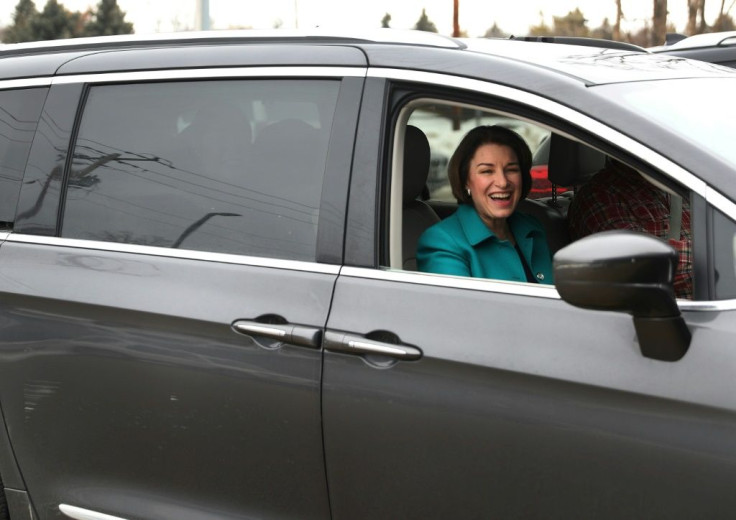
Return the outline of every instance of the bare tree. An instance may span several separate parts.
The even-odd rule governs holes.
[[[699,29],[698,27],[698,32],[701,33],[707,32],[708,27],[705,18],[705,0],[699,0],[698,13],[700,20]]]
[[[616,0],[616,5],[617,9],[616,20],[613,29],[612,35],[612,39],[617,41],[621,41],[621,22],[623,17],[622,4],[621,0]]]
[[[685,31],[687,35],[692,35],[696,33],[697,23],[697,19],[698,9],[700,4],[700,0],[688,0],[688,18],[687,25]]]
[[[654,10],[653,8],[652,28],[650,44],[654,46],[657,45],[663,45],[665,41],[667,28],[666,24],[667,16],[667,0],[654,0],[653,4]]]
[[[452,37],[460,37],[459,18],[459,0],[453,0],[453,32]]]

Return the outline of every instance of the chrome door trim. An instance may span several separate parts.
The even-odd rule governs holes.
[[[736,310],[736,299],[731,299],[727,300],[703,301],[678,300],[678,306],[681,311],[702,312],[712,312],[731,311]]]
[[[732,220],[736,221],[736,204],[721,194],[713,188],[709,186],[706,186],[706,191],[705,198],[707,202],[725,214]]]
[[[525,296],[531,296],[557,300],[561,299],[555,287],[551,285],[543,285],[527,283],[465,277],[458,276],[384,269],[372,269],[352,267],[344,267],[340,274],[348,277],[425,285],[492,292]]]
[[[486,279],[470,278],[466,277],[384,269],[374,269],[351,267],[343,267],[340,274],[347,277],[424,285],[491,292],[543,298],[557,300],[562,300],[554,286]],[[715,312],[736,310],[736,299],[716,301],[695,301],[678,299],[677,303],[681,311],[698,312]]]
[[[66,504],[60,504],[59,508],[62,513],[68,517],[77,520],[125,520],[124,518],[110,515]]]
[[[37,78],[33,78],[13,79],[0,81],[0,90],[23,88],[42,87],[51,85],[52,79],[51,77],[41,77]]]
[[[8,242],[92,250],[110,252],[118,252],[152,256],[204,261],[299,271],[338,275],[340,266],[336,265],[313,262],[269,258],[191,250],[177,249],[131,244],[51,237],[10,233],[7,237]]]
[[[667,174],[680,183],[701,196],[706,197],[706,183],[675,163],[643,144],[580,112],[551,100],[529,92],[483,80],[460,77],[447,74],[388,68],[372,68],[368,70],[368,77],[424,83],[447,86],[505,98],[562,118],[636,155]],[[514,117],[519,115],[507,114]]]
[[[241,78],[262,77],[330,78],[343,77],[365,77],[367,73],[366,67],[325,67],[303,66],[291,66],[287,67],[233,67],[160,70],[121,72],[105,72],[90,74],[81,74],[65,76],[56,76],[51,81],[52,85],[63,84],[88,83],[106,83],[195,79]]]

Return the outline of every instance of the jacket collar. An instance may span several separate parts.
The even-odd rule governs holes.
[[[461,204],[457,210],[457,215],[464,233],[469,243],[473,246],[475,246],[488,239],[499,240],[496,236],[484,223],[473,206],[469,204]],[[532,225],[529,219],[520,217],[516,211],[507,220],[512,233],[518,242],[521,242],[538,232]]]

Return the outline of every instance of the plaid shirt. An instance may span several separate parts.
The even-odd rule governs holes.
[[[595,175],[593,179],[576,192],[568,212],[568,220],[571,238],[575,240],[596,232],[618,229],[624,229],[643,232],[666,240],[669,232],[669,195],[648,182],[637,172],[623,165],[616,164],[608,166]],[[692,249],[690,211],[688,200],[683,200],[682,221],[679,240],[669,238],[668,243],[673,246],[679,255],[679,260],[674,283],[676,297],[692,299],[693,294],[692,271]]]

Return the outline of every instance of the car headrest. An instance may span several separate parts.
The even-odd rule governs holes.
[[[569,139],[561,135],[553,133],[549,136],[548,179],[553,183],[560,186],[569,186],[584,183],[605,166],[606,155],[584,144]]]
[[[423,191],[426,185],[429,172],[430,160],[430,146],[427,138],[423,131],[413,125],[408,125],[405,132],[404,141],[403,182],[403,195],[402,197],[404,204],[416,199]]]

